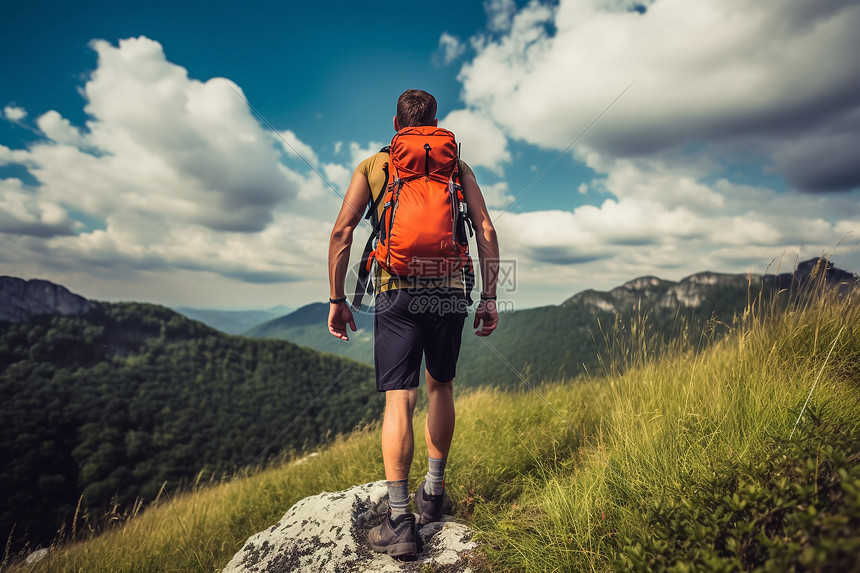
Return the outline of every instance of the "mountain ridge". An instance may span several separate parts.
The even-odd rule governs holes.
[[[576,294],[563,301],[560,306],[567,306],[578,302],[608,312],[628,311],[641,304],[663,309],[681,308],[698,308],[706,299],[709,292],[719,288],[745,288],[749,290],[765,286],[779,289],[806,288],[817,278],[822,279],[826,285],[838,288],[842,285],[856,284],[860,278],[853,273],[837,268],[825,257],[816,257],[799,263],[793,272],[776,274],[728,273],[709,271],[698,272],[676,281],[649,276],[635,278],[607,291],[589,289]]]
[[[15,323],[22,323],[36,316],[48,314],[64,316],[74,316],[88,312],[92,307],[92,302],[81,296],[73,293],[65,287],[46,280],[36,279],[29,280],[8,276],[0,276],[0,320]]]

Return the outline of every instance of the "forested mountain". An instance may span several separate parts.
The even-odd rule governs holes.
[[[98,518],[113,501],[128,507],[137,497],[151,501],[164,483],[169,490],[203,472],[204,476],[232,473],[263,455],[263,460],[292,448],[310,447],[381,413],[383,399],[374,389],[372,368],[281,341],[252,339],[226,335],[162,307],[144,304],[110,304],[88,301],[77,315],[41,314],[20,322],[0,321],[0,460],[0,492],[0,538],[7,539],[14,526],[13,538],[45,543],[54,538],[61,523],[70,519],[82,494],[84,513]]]
[[[707,323],[730,322],[734,313],[742,311],[748,300],[748,280],[746,275],[716,275],[712,273],[699,273],[676,283],[651,277],[636,279],[609,292],[585,291],[558,305],[522,310],[502,315],[498,330],[485,340],[474,336],[465,336],[458,368],[458,380],[464,384],[491,384],[508,387],[572,378],[587,372],[596,373],[601,367],[600,356],[608,357],[609,341],[619,341],[629,337],[630,329],[646,327],[650,335],[669,338],[686,333],[702,337]],[[719,331],[711,329],[708,336],[719,335]],[[682,292],[681,299],[674,297]]]
[[[728,274],[706,271],[689,276],[677,282],[651,277],[639,277],[607,292],[586,290],[557,305],[513,312],[503,315],[498,330],[486,340],[465,335],[458,370],[458,380],[465,385],[490,384],[506,387],[560,380],[588,372],[600,374],[601,360],[609,358],[610,353],[622,351],[621,345],[633,335],[654,337],[666,340],[679,336],[689,337],[695,347],[703,348],[726,333],[735,315],[743,312],[752,299],[772,300],[772,292],[782,290],[798,297],[813,288],[857,288],[859,277],[835,267],[824,258],[801,262],[793,272],[774,275]]]
[[[240,334],[260,324],[291,313],[293,309],[280,305],[266,310],[230,311],[184,307],[178,307],[173,309],[189,318],[202,322],[216,329],[229,334]]]
[[[313,303],[302,307],[290,314],[261,324],[245,332],[245,336],[256,338],[269,338],[286,340],[324,352],[329,352],[360,361],[367,364],[373,364],[373,315],[367,311],[354,313],[357,332],[348,331],[350,340],[345,342],[331,335],[327,327],[329,303]]]

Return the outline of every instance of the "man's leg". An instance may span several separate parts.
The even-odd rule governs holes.
[[[416,522],[412,513],[408,511],[408,476],[414,448],[412,425],[412,417],[416,402],[417,388],[386,391],[386,404],[382,429],[382,450],[388,489],[390,513],[388,518],[368,532],[368,542],[373,550],[399,558],[415,557],[418,548],[416,540]]]
[[[386,392],[386,401],[382,431],[382,448],[386,479],[392,481],[408,478],[413,455],[414,444],[412,424],[412,419],[416,403],[417,393],[416,387],[402,390],[391,390]]]
[[[444,471],[453,436],[455,425],[455,413],[453,397],[453,380],[446,382],[440,382],[433,378],[429,371],[425,371],[428,396],[428,414],[425,426],[425,440],[428,448],[429,470],[425,477],[425,492],[430,495],[439,495],[443,493],[444,485]]]
[[[429,317],[428,332],[425,337],[426,380],[429,404],[427,421],[425,427],[425,437],[428,449],[428,459],[429,470],[415,496],[419,517],[419,525],[438,520],[452,509],[451,501],[444,489],[444,474],[455,426],[455,412],[453,398],[453,381],[456,375],[456,365],[459,354],[463,327],[466,314],[466,304],[464,292],[454,290],[447,293],[440,293],[439,309],[446,309],[443,313]]]
[[[453,380],[446,382],[439,382],[427,371],[426,376],[429,403],[427,421],[425,425],[425,438],[428,450],[429,468],[422,485],[416,493],[416,504],[419,514],[419,525],[438,520],[442,514],[451,511],[451,500],[444,491],[444,471],[453,436],[455,424],[455,413],[453,399]]]
[[[448,382],[439,382],[430,375],[429,371],[425,371],[428,397],[428,414],[425,426],[425,439],[427,444],[429,457],[436,459],[447,459],[453,436],[455,425],[455,411],[453,397],[453,380]]]
[[[393,520],[408,512],[408,477],[414,450],[414,439],[412,425],[412,420],[417,398],[417,388],[400,390],[391,390],[386,392],[386,403],[382,431],[382,449],[386,478],[388,482],[389,503]]]

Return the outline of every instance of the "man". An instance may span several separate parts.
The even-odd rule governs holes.
[[[390,511],[387,519],[368,534],[373,550],[400,558],[408,558],[416,554],[416,527],[439,519],[442,514],[451,510],[451,501],[444,489],[444,471],[454,431],[453,382],[467,306],[463,279],[460,274],[436,279],[419,279],[391,276],[377,265],[374,280],[376,298],[374,323],[377,390],[387,392],[382,432],[382,452],[388,486]],[[345,296],[345,280],[353,234],[368,203],[384,191],[389,153],[382,151],[366,159],[355,169],[331,235],[329,249],[330,307],[328,324],[331,335],[348,341],[347,325],[356,330],[353,316]],[[489,336],[496,327],[498,319],[495,297],[498,257],[496,234],[474,173],[465,163],[460,162],[460,179],[468,215],[476,232],[482,282],[481,299],[476,309],[474,324],[477,336]],[[426,365],[425,375],[429,403],[425,432],[430,468],[414,497],[419,516],[417,524],[414,515],[408,511],[408,475],[413,455],[412,419],[417,397],[418,377],[423,354]],[[435,97],[421,90],[408,90],[399,97],[394,124],[395,131],[410,127],[437,125]],[[378,215],[383,207],[380,200]]]

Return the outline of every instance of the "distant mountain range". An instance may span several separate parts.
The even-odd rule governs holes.
[[[290,313],[294,310],[283,305],[279,305],[265,310],[231,311],[185,307],[178,307],[173,309],[189,318],[201,322],[216,329],[229,334],[241,334],[260,324]]]
[[[491,385],[508,386],[573,377],[599,366],[599,356],[605,349],[604,335],[609,335],[617,318],[625,319],[637,312],[648,314],[651,327],[668,332],[683,317],[693,329],[712,318],[727,322],[747,305],[750,294],[755,295],[762,290],[800,290],[819,280],[830,287],[839,288],[857,284],[858,276],[835,267],[828,260],[815,258],[800,263],[793,272],[760,275],[718,273],[704,270],[676,282],[649,276],[634,279],[608,291],[585,290],[556,305],[520,310],[502,314],[498,331],[485,340],[470,335],[471,318],[467,321],[458,369],[458,384],[466,386]],[[246,332],[246,336],[289,340],[295,343],[373,364],[372,314],[365,312],[355,314],[359,332],[351,335],[351,342],[344,342],[330,335],[326,327],[328,304],[318,303],[303,307],[294,313],[260,325]]]
[[[332,336],[328,331],[327,324],[329,309],[329,303],[312,303],[301,308],[288,315],[268,321],[244,332],[245,336],[256,338],[269,338],[286,340],[324,352],[328,352],[369,364],[373,364],[373,315],[367,312],[354,313],[357,331],[349,331],[350,342],[346,342]]]

